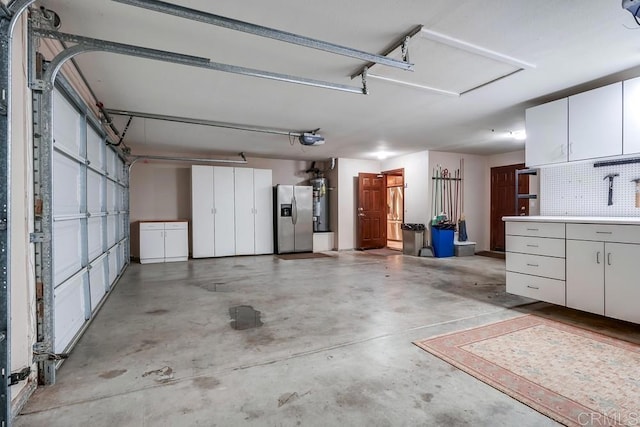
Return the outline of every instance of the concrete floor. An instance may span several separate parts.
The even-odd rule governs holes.
[[[411,344],[415,340],[513,317],[536,307],[529,300],[504,293],[504,260],[477,257],[439,259],[372,255],[360,252],[344,252],[325,258],[285,260],[267,256],[196,260],[183,263],[131,265],[83,338],[60,369],[56,386],[38,388],[14,424],[18,426],[230,426],[242,425],[277,426],[385,426],[406,425],[445,426],[534,426],[557,425],[552,420]],[[248,304],[261,312],[262,327],[237,331],[230,326],[229,307]]]

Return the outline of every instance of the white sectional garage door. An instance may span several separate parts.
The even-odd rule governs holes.
[[[59,90],[55,90],[53,102],[53,132],[54,138],[52,196],[53,218],[53,230],[54,330],[54,352],[59,353],[66,352],[87,321],[92,318],[100,304],[127,264],[128,230],[128,208],[127,204],[128,176],[124,162],[112,147],[106,144],[104,134],[82,113],[83,109],[76,105]]]

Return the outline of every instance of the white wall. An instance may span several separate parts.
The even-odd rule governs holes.
[[[32,364],[32,347],[36,340],[35,325],[35,286],[33,246],[29,242],[29,233],[33,231],[33,199],[31,113],[30,92],[27,87],[25,56],[26,45],[25,20],[16,27],[12,47],[12,85],[11,182],[10,195],[11,199],[10,226],[11,244],[10,248],[11,336],[10,344],[11,360],[11,370],[16,371]],[[35,383],[35,370],[28,382],[24,381],[10,388],[13,410],[18,410],[15,405],[26,398],[24,394],[29,392]]]
[[[431,179],[429,171],[429,151],[423,151],[382,161],[382,170],[385,171],[403,168],[405,185],[404,194],[404,223],[419,223],[428,224],[431,218],[429,199],[429,194],[431,183]]]
[[[450,173],[460,168],[460,160],[464,159],[464,206],[464,214],[466,219],[468,240],[476,242],[476,251],[488,250],[490,236],[488,228],[488,207],[490,202],[489,191],[485,178],[487,173],[487,157],[475,155],[430,151],[429,156],[429,166],[428,173],[433,176],[433,170],[439,166],[448,169]],[[431,204],[432,197],[430,187],[429,198]],[[430,203],[430,212],[434,211]]]
[[[379,161],[369,160],[362,160],[341,158],[337,160],[338,178],[338,183],[337,187],[338,197],[338,250],[347,250],[355,248],[357,243],[356,226],[356,215],[357,181],[358,173],[379,173],[381,170],[381,165]]]

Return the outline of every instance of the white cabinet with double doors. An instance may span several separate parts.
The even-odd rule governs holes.
[[[192,170],[192,204],[193,258],[241,255],[266,254],[273,253],[272,192],[272,171],[267,169],[240,168],[193,165]]]
[[[155,221],[153,222],[139,222],[139,232],[140,246],[139,251],[141,264],[150,263],[188,261],[188,223],[184,221],[159,222]]]
[[[640,281],[632,279],[638,277],[637,266],[640,259],[640,226],[624,225],[567,224],[567,290],[566,303],[568,307],[629,321],[640,324],[640,311],[637,306],[640,299]]]

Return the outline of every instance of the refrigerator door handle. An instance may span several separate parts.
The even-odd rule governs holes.
[[[297,223],[297,205],[295,195],[295,193],[292,200],[292,221],[294,225]]]

